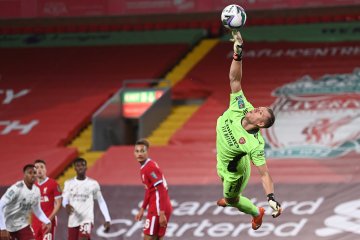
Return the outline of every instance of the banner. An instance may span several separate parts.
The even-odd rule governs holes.
[[[54,17],[75,17],[98,16],[133,15],[156,14],[186,13],[207,12],[219,12],[227,5],[235,3],[241,5],[247,10],[287,9],[315,7],[360,5],[359,0],[266,0],[229,1],[229,0],[162,0],[80,0],[76,1],[68,0],[57,0],[53,1],[41,0],[8,0],[6,1],[0,1],[0,19],[13,18],[31,18]]]
[[[274,219],[270,216],[271,211],[268,206],[261,184],[249,185],[244,194],[258,206],[263,206],[266,211],[261,228],[256,231],[251,229],[251,216],[245,215],[233,208],[216,207],[216,200],[222,196],[221,185],[169,186],[169,192],[173,206],[173,212],[169,222],[166,234],[166,239],[171,240],[235,239],[248,240],[252,239],[293,240],[302,240],[306,239],[317,240],[360,239],[360,198],[358,194],[360,190],[360,184],[276,184],[276,197],[281,203],[284,211],[280,217]],[[103,186],[102,191],[108,206],[112,220],[112,225],[109,233],[104,233],[102,226],[104,218],[95,203],[95,222],[92,236],[93,240],[110,239],[118,239],[137,240],[142,239],[142,231],[144,220],[138,223],[134,220],[144,195],[144,187],[136,186]],[[56,235],[58,239],[66,239],[67,229],[67,217],[64,209],[61,209]],[[1,193],[6,189],[1,189]]]

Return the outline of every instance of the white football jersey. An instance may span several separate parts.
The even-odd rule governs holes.
[[[38,187],[33,184],[32,189],[28,189],[24,181],[18,181],[7,189],[6,193],[2,196],[1,201],[3,201],[5,205],[4,210],[6,229],[10,232],[14,232],[19,230],[29,225],[29,215],[33,207],[40,202],[40,191]]]
[[[102,196],[99,185],[97,181],[88,177],[84,180],[79,180],[75,178],[66,181],[64,185],[63,197],[68,199],[70,205],[74,208],[74,212],[69,215],[68,227],[75,227],[79,226],[84,223],[94,223],[94,200]]]

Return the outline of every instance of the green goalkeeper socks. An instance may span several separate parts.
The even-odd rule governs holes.
[[[247,198],[242,196],[240,196],[238,203],[232,204],[230,205],[236,208],[240,211],[253,216],[258,216],[259,214],[258,208]]]

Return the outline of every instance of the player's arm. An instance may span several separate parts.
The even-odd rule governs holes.
[[[19,188],[15,185],[14,185],[7,189],[7,190],[0,200],[0,227],[1,233],[3,236],[7,236],[8,234],[8,232],[6,230],[5,218],[4,211],[5,206],[14,201],[16,201],[17,198],[19,194]]]
[[[54,204],[54,208],[52,212],[49,216],[48,218],[52,221],[55,217],[61,208],[62,202],[62,198],[61,196],[56,198],[55,197]]]
[[[156,186],[156,190],[158,191],[159,195],[159,200],[160,198],[159,205],[160,210],[159,217],[159,223],[161,227],[165,227],[167,224],[167,219],[165,214],[166,200],[166,196],[167,190],[164,185],[163,182],[162,182],[157,185]]]
[[[57,184],[56,183],[56,187],[53,188],[54,192],[54,208],[52,212],[49,216],[49,219],[52,221],[55,217],[61,208],[62,202],[61,189],[59,185]]]
[[[260,174],[263,187],[264,190],[267,196],[267,199],[270,206],[273,210],[272,216],[274,217],[274,218],[279,216],[281,213],[281,205],[275,199],[274,190],[274,186],[273,181],[269,172],[269,170],[266,163],[265,164],[258,166],[257,167],[259,174]]]
[[[6,232],[5,218],[4,214],[4,210],[3,210],[6,205],[6,202],[2,199],[0,199],[0,229],[1,231],[5,230]]]
[[[108,208],[105,200],[101,194],[97,199],[99,207],[104,217],[106,222],[111,222],[111,220]]]
[[[233,94],[242,90],[241,84],[242,76],[242,49],[243,41],[241,35],[239,31],[232,31],[232,34],[234,43],[233,48],[234,52],[234,56],[230,67],[229,75],[231,91]]]
[[[265,164],[258,166],[257,167],[259,174],[260,174],[263,187],[266,194],[267,195],[271,193],[274,193],[274,186],[273,181],[271,177],[266,163]]]
[[[69,190],[68,182],[65,182],[64,186],[64,190],[62,196],[62,205],[66,210],[66,211],[69,215],[73,213],[74,212],[74,208],[70,205],[69,200],[70,197]]]
[[[45,233],[48,233],[51,229],[51,222],[50,220],[45,214],[41,208],[40,203],[40,198],[39,201],[34,205],[32,207],[33,212],[38,219],[42,222],[43,222],[43,229],[45,229]]]
[[[6,204],[4,203],[6,202],[1,199],[0,200],[0,239],[3,240],[9,240],[10,238],[10,234],[6,229],[4,213],[3,208],[4,208]]]
[[[98,186],[98,188],[96,192],[96,198],[98,202],[99,207],[105,219],[105,222],[103,226],[104,226],[104,230],[105,232],[109,232],[111,224],[111,220],[109,212],[105,199],[104,199],[100,189],[100,186]]]
[[[135,217],[136,222],[137,221],[140,221],[142,219],[144,212],[147,207],[149,203],[150,196],[149,191],[149,189],[147,189],[146,188],[145,193],[142,205]]]

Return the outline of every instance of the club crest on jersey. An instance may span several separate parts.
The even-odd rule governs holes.
[[[157,179],[158,178],[155,172],[151,172],[150,175],[155,179]]]
[[[277,97],[272,107],[277,117],[277,123],[272,128],[264,130],[263,135],[267,140],[266,156],[273,158],[287,158],[296,157],[322,158],[342,156],[354,150],[359,150],[360,130],[360,69],[358,68],[351,73],[343,74],[325,75],[315,80],[309,76],[305,76],[294,82],[282,86],[274,90],[272,94]]]
[[[242,136],[239,140],[239,144],[245,144],[246,142],[245,138],[243,137]]]
[[[245,107],[245,102],[244,104],[243,96],[239,95],[241,96],[237,96],[236,99],[236,100],[238,104],[239,109],[241,109]]]

